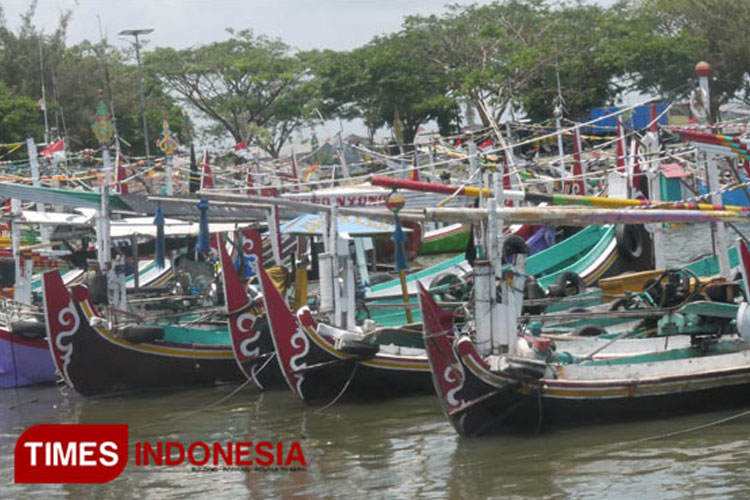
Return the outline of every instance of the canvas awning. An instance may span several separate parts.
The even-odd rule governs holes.
[[[371,236],[379,234],[392,234],[395,230],[395,225],[361,216],[339,215],[338,218],[338,232],[341,234],[347,234],[351,236]],[[283,224],[280,229],[282,233],[288,234],[307,235],[323,235],[324,218],[316,214],[305,214]],[[409,229],[404,228],[405,232]]]

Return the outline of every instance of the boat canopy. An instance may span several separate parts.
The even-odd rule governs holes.
[[[392,224],[362,216],[339,215],[338,218],[338,233],[344,235],[363,237],[381,234],[392,234],[395,230],[395,226]],[[286,234],[307,235],[323,235],[324,219],[320,215],[314,214],[305,214],[283,224],[280,229],[282,233]],[[408,231],[408,227],[403,230]]]

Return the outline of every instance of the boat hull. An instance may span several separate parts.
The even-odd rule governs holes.
[[[103,326],[91,326],[102,322],[88,296],[87,288],[76,285],[69,295],[56,271],[43,275],[44,287],[45,309],[49,347],[56,365],[66,383],[81,394],[88,397],[152,389],[195,386],[225,382],[240,381],[243,377],[238,368],[229,345],[201,345],[159,341],[149,341],[135,344],[121,338]]]
[[[0,388],[10,388],[49,383],[53,383],[56,379],[55,366],[52,360],[46,339],[28,340],[20,338],[3,327],[0,331]]]

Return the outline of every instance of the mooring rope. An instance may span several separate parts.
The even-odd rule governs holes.
[[[746,410],[737,414],[722,418],[714,421],[680,430],[670,432],[646,437],[634,440],[623,441],[604,446],[604,448],[617,448],[626,445],[636,444],[663,439],[701,430],[725,423],[750,415],[750,410]]]
[[[336,397],[323,407],[319,408],[316,412],[322,412],[329,408],[338,402],[339,399],[343,396],[351,382],[359,367],[359,363],[355,363],[354,367],[348,379]]]

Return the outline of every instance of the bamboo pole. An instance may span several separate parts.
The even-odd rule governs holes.
[[[641,224],[659,222],[677,222],[681,223],[696,222],[750,222],[750,216],[738,212],[726,211],[670,210],[640,209],[626,210],[595,208],[584,208],[525,207],[521,208],[498,208],[498,216],[507,224],[515,223],[553,225],[560,224],[582,226],[601,224]],[[433,221],[439,220],[454,222],[475,222],[486,219],[488,215],[487,209],[451,208],[424,208],[423,212],[426,220]]]
[[[409,306],[409,295],[408,288],[406,280],[406,271],[402,269],[399,272],[399,277],[401,286],[402,296],[404,304],[404,309],[406,314],[407,322],[412,324],[413,319],[410,307]]]

